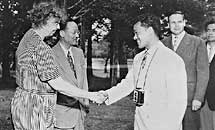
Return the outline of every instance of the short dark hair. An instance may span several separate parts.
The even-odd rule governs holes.
[[[145,14],[143,15],[138,16],[137,21],[136,19],[136,23],[139,22],[140,22],[142,27],[152,27],[155,33],[159,38],[161,33],[160,25],[161,25],[159,17],[156,16],[151,14]]]
[[[33,29],[34,28],[37,28],[47,24],[47,20],[52,17],[60,18],[58,19],[61,20],[65,20],[67,18],[66,13],[67,12],[63,9],[59,7],[54,3],[56,2],[48,1],[41,1],[39,2],[35,2],[33,5],[33,9],[29,11],[28,12],[29,15],[28,16],[32,24]]]
[[[68,19],[66,21],[60,22],[59,26],[60,24],[60,29],[58,30],[64,30],[65,31],[67,27],[67,25],[69,22],[73,22],[77,24],[74,20]]]
[[[60,29],[58,30],[65,30],[67,26],[67,23],[70,21],[66,21],[64,22],[60,22],[59,26],[60,24]]]
[[[168,22],[170,17],[171,16],[175,14],[179,14],[183,16],[183,19],[185,19],[185,15],[182,11],[176,10],[178,11],[173,11],[168,14]]]
[[[208,25],[213,24],[215,24],[215,18],[208,18],[205,23],[204,26],[205,31],[207,31],[207,29]]]

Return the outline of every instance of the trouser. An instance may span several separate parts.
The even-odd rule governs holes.
[[[200,130],[200,113],[199,109],[198,111],[194,111],[193,112],[192,107],[187,107],[186,110],[182,124],[183,126],[183,130]]]
[[[84,126],[83,123],[77,123],[77,125],[73,128],[58,128],[56,126],[54,130],[84,130]]]
[[[79,116],[77,123],[74,128],[59,128],[55,127],[55,130],[84,130],[84,118],[82,114],[80,114],[80,118]],[[71,116],[72,116],[72,115],[71,114]]]
[[[200,112],[201,129],[202,130],[215,130],[215,111],[212,111],[209,109],[207,101],[205,101],[205,103]]]

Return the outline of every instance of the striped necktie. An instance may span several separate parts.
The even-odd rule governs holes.
[[[146,59],[149,53],[148,54],[148,50],[146,50],[146,52],[144,54],[141,65],[142,69],[145,67],[146,63]]]
[[[68,51],[67,55],[67,59],[70,65],[70,67],[74,73],[75,78],[77,78],[76,72],[73,60],[71,56],[70,51]]]
[[[175,52],[177,48],[177,43],[178,37],[176,35],[173,40],[173,48]]]

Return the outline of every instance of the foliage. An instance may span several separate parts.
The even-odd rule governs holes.
[[[162,27],[161,27],[163,35],[168,35],[169,31],[167,18],[166,18],[169,14],[171,12],[175,10],[180,10],[184,12],[187,20],[187,27],[188,31],[196,31],[200,32],[201,30],[202,23],[205,19],[206,8],[207,4],[205,1],[191,0],[143,0],[145,1],[139,0],[108,0],[106,1],[98,0],[92,5],[91,10],[91,15],[95,17],[95,19],[99,19],[106,18],[110,19],[113,23],[118,24],[116,25],[122,38],[126,38],[126,42],[128,40],[130,41],[126,43],[132,42],[132,36],[133,36],[131,27],[132,27],[134,21],[136,16],[143,14],[148,13],[154,14],[161,18],[162,22]],[[101,24],[105,24],[102,20],[98,20]]]
[[[109,45],[110,47],[110,42],[109,42],[105,40],[102,40],[98,42],[94,41],[93,43],[92,52],[92,56],[95,57],[99,57],[104,58],[109,57],[110,48]]]
[[[20,39],[24,33],[23,33],[27,28],[29,25],[27,19],[27,11],[30,6],[32,2],[31,0],[26,1],[22,0],[0,0],[0,36],[1,34],[0,41],[0,46],[1,56],[0,54],[2,65],[2,79],[7,80],[10,78],[10,67],[14,60],[15,60],[14,55],[14,53],[18,45]],[[13,68],[11,69],[14,69],[14,65]]]
[[[26,1],[24,0],[1,0],[0,3],[0,8],[1,10],[0,15],[1,27],[0,29],[1,33],[8,33],[12,34],[11,41],[12,46],[17,47],[20,39],[26,30],[29,26],[29,23],[27,19],[27,9],[28,11],[31,4],[30,3],[31,0]]]
[[[212,9],[214,13],[213,6],[213,0],[210,0],[207,2],[203,0],[62,0],[55,0],[60,4],[68,9],[68,13],[70,18],[76,18],[80,23],[84,21],[83,25],[86,29],[81,33],[86,36],[88,40],[93,34],[99,39],[102,33],[96,33],[95,28],[93,31],[92,27],[93,23],[97,22],[97,28],[104,29],[104,26],[109,32],[104,38],[111,43],[115,47],[114,51],[119,51],[124,45],[127,51],[132,50],[137,47],[133,39],[133,31],[132,26],[137,16],[142,14],[143,15],[146,13],[151,13],[156,15],[160,17],[162,22],[162,27],[161,27],[163,35],[168,35],[169,31],[167,17],[169,13],[174,10],[181,10],[185,12],[187,23],[188,30],[192,32],[200,32],[201,30],[202,23],[208,15],[207,11]],[[0,53],[0,59],[7,59],[10,53],[7,53],[8,49],[14,51],[18,45],[19,41],[23,35],[25,31],[29,28],[30,24],[27,18],[27,12],[32,6],[33,0],[0,0]],[[109,19],[110,23],[105,22],[104,19]]]

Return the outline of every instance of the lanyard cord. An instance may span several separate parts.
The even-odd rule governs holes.
[[[142,66],[144,62],[145,61],[145,63],[144,66],[146,65],[146,61],[145,60],[146,60],[146,55],[145,55],[142,60],[139,70],[138,75],[136,82],[136,87],[134,88],[137,88],[137,85],[140,77],[140,73],[141,71],[144,67],[143,67]],[[151,60],[150,61],[147,69],[146,72],[144,79],[144,82],[143,87],[145,87],[147,75],[149,70],[149,66],[151,65],[152,61],[152,60],[154,57],[158,49],[159,48],[157,48],[152,56]],[[146,53],[147,53],[147,52],[146,51]]]
[[[135,88],[137,88],[137,84],[139,79],[141,69],[143,69],[143,64],[145,61],[144,67],[146,63],[146,57],[148,52],[147,51],[143,54],[145,54],[142,60],[140,67],[139,68],[138,75],[135,85],[136,83],[135,87],[136,86]]]

